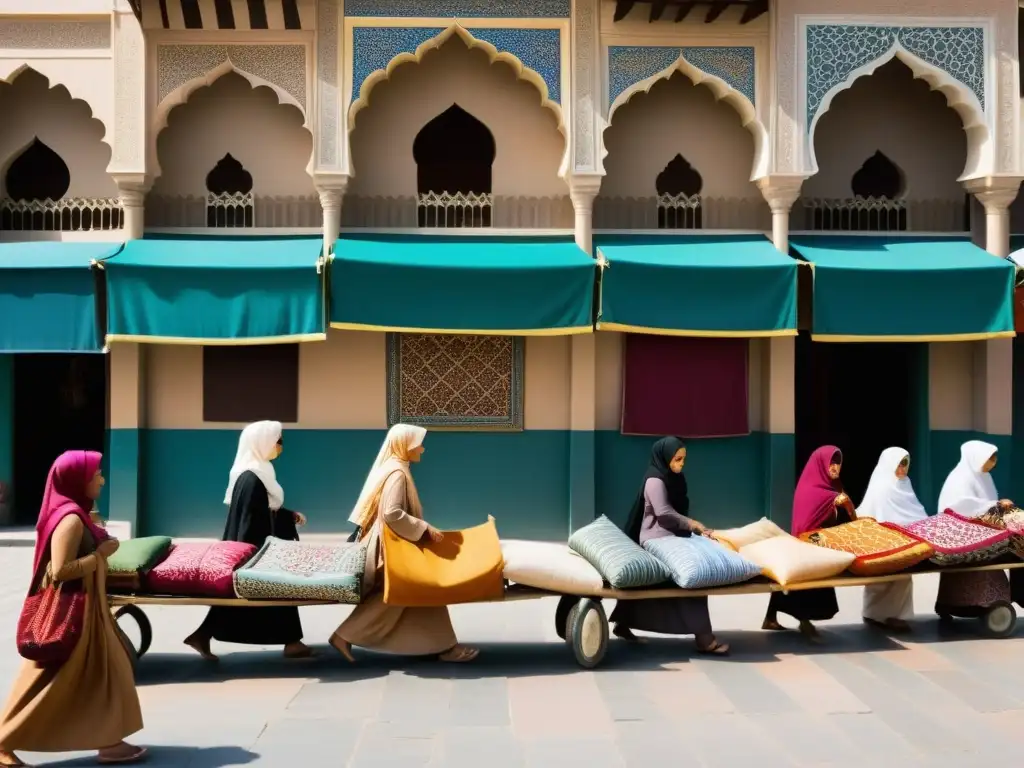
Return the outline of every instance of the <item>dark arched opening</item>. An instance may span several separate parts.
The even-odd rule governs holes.
[[[238,160],[228,153],[213,168],[206,177],[207,197],[207,226],[214,228],[238,228],[254,226],[253,177]]]
[[[665,167],[656,179],[656,191],[658,198],[658,229],[702,229],[701,193],[703,185],[702,176],[681,154],[677,154]]]

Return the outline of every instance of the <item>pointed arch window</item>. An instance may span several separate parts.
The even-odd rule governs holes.
[[[908,227],[908,214],[905,196],[905,177],[901,169],[880,150],[870,156],[852,176],[850,185],[852,197],[844,200],[816,200],[808,201],[812,219],[812,229],[820,231],[853,231],[876,232],[907,231]]]
[[[255,206],[252,175],[244,168],[241,162],[228,153],[211,170],[206,177],[207,197],[207,226],[211,228],[254,228],[254,210]]]
[[[665,167],[656,179],[656,187],[658,206],[658,229],[702,229],[703,220],[701,194],[703,183],[701,175],[681,154],[677,154]]]
[[[413,154],[417,167],[418,227],[492,227],[492,168],[496,152],[494,137],[485,124],[464,110],[456,103],[423,126],[413,142]]]

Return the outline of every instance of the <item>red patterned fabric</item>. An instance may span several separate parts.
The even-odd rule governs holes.
[[[899,530],[914,538],[927,542],[936,551],[931,561],[941,565],[949,565],[981,562],[1003,555],[1009,548],[1010,531],[1001,531],[951,512],[944,512],[918,521],[908,526],[902,526],[892,523],[882,523],[887,527]]]
[[[23,658],[45,665],[59,665],[66,661],[74,650],[83,632],[86,603],[86,594],[80,589],[51,585],[26,599],[17,626],[17,649]]]
[[[180,543],[173,546],[167,557],[146,575],[146,584],[149,591],[155,594],[186,595],[218,597],[234,597],[233,580],[234,571],[250,559],[258,548],[248,543],[229,541],[211,543]]]

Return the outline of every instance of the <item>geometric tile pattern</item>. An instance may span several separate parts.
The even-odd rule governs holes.
[[[570,14],[570,0],[345,0],[345,15],[349,17],[442,18],[568,18]]]
[[[387,393],[389,426],[398,423],[467,428],[523,429],[523,340],[517,337],[432,334],[393,333],[388,335],[388,352]]]
[[[807,126],[811,125],[827,93],[836,86],[846,81],[852,72],[884,55],[898,43],[909,52],[959,81],[976,95],[981,105],[985,109],[985,76],[984,29],[976,26],[952,27],[912,27],[849,25],[808,25],[806,29],[807,43],[806,89],[807,97]]]
[[[635,84],[653,76],[671,66],[681,56],[690,64],[706,74],[719,78],[741,93],[753,104],[756,98],[756,69],[755,48],[748,46],[698,46],[676,47],[654,46],[610,46],[608,63],[609,69],[609,106],[621,94]]]

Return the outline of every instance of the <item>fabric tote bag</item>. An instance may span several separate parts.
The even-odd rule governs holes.
[[[26,598],[17,626],[17,646],[19,654],[24,658],[44,666],[62,664],[69,659],[84,631],[86,600],[85,592],[79,588],[67,588],[62,581]]]
[[[487,523],[460,531],[445,531],[442,542],[411,542],[395,534],[387,524],[382,525],[382,542],[384,557],[384,604],[401,607],[436,607],[454,604],[501,599],[504,591],[503,569],[504,564],[498,535],[493,517],[489,517]]]

